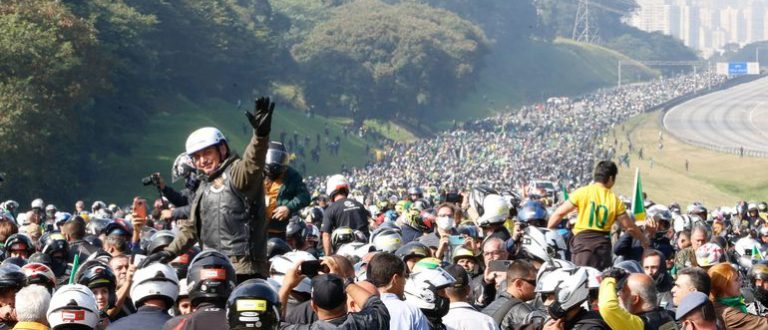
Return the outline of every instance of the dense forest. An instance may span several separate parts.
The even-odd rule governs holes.
[[[170,95],[181,95],[194,101],[209,98],[245,99],[282,89],[281,101],[299,110],[352,118],[355,124],[369,118],[411,121],[439,114],[475,87],[477,72],[486,65],[484,58],[496,49],[523,51],[533,42],[548,42],[571,34],[578,1],[548,0],[224,0],[76,0],[7,0],[0,2],[0,118],[0,172],[7,177],[0,194],[26,200],[40,194],[40,189],[50,189],[46,194],[58,200],[70,199],[87,190],[92,169],[108,155],[129,153],[133,144],[128,134],[140,134],[157,103]],[[696,54],[670,38],[641,32],[621,23],[621,15],[613,11],[596,9],[595,23],[601,32],[601,44],[640,59],[694,59]],[[630,12],[635,6],[633,1],[621,1],[621,11]]]

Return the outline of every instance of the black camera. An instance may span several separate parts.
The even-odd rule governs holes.
[[[143,186],[147,186],[152,185],[159,186],[160,184],[160,179],[159,174],[155,173],[141,179]]]

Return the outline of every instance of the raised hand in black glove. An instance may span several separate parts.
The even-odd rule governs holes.
[[[149,255],[139,264],[138,268],[140,269],[150,265],[151,264],[156,262],[163,263],[167,263],[173,260],[177,256],[171,252],[163,250]]]
[[[254,111],[253,113],[246,111],[245,114],[258,137],[268,137],[270,133],[271,129],[272,116],[275,106],[275,102],[270,102],[270,98],[266,97],[261,97],[256,100]]]
[[[630,274],[627,270],[621,268],[613,267],[609,267],[603,271],[602,276],[603,279],[611,277],[616,280],[616,287],[617,291],[621,289],[625,284],[627,279]]]

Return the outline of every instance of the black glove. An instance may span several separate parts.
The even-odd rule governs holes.
[[[141,262],[137,268],[141,269],[152,264],[156,262],[163,263],[167,263],[173,260],[177,256],[173,253],[168,251],[163,250],[152,254],[148,256]]]
[[[268,137],[270,133],[271,129],[272,115],[275,107],[275,103],[270,101],[269,97],[259,97],[255,103],[255,108],[253,113],[246,111],[245,114],[258,137]]]
[[[603,279],[611,277],[616,280],[616,287],[617,291],[621,289],[624,285],[630,273],[626,270],[621,268],[614,267],[610,267],[603,271],[602,276]]]

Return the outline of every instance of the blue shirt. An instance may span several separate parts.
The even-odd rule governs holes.
[[[390,314],[390,329],[429,330],[429,323],[426,317],[419,308],[410,304],[400,299],[397,295],[390,293],[382,293],[380,297]]]

